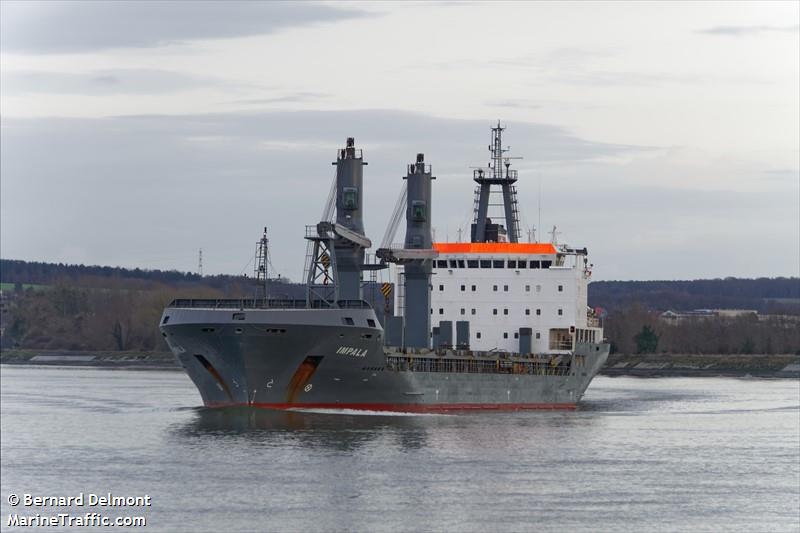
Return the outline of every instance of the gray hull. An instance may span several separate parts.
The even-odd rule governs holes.
[[[462,353],[409,355],[383,347],[383,332],[372,309],[206,309],[169,307],[163,312],[161,329],[169,346],[198,389],[206,406],[248,405],[269,408],[324,408],[417,411],[439,411],[465,409],[517,409],[574,408],[593,378],[604,364],[608,354],[608,344],[578,344],[574,353],[562,358],[569,363],[558,367],[545,364],[534,364],[523,358],[494,354],[492,361],[482,358],[484,366],[497,364],[498,372],[473,372],[463,366],[475,355]],[[421,368],[420,361],[432,367]],[[499,370],[508,365],[508,372]],[[458,371],[442,370],[457,367]]]

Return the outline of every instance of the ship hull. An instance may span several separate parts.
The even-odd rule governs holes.
[[[608,344],[579,344],[570,356],[571,364],[557,372],[555,367],[545,365],[514,372],[423,371],[391,363],[423,357],[428,361],[464,361],[472,356],[463,354],[406,354],[383,346],[383,333],[372,309],[258,309],[237,313],[229,309],[185,309],[167,308],[162,318],[161,330],[174,354],[198,389],[207,407],[249,406],[273,409],[353,409],[383,411],[430,412],[476,410],[574,409],[591,381],[607,359]]]

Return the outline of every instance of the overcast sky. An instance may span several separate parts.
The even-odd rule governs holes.
[[[588,247],[597,279],[684,279],[735,276],[798,276],[800,265],[800,2],[437,3],[113,2],[0,2],[0,224],[0,254],[3,258],[195,271],[201,246],[205,273],[247,273],[262,226],[269,228],[273,264],[282,275],[300,279],[305,255],[304,225],[318,222],[331,181],[336,150],[352,135],[365,154],[366,229],[375,244],[380,242],[407,164],[421,151],[434,168],[434,220],[437,240],[453,240],[471,221],[473,185],[470,167],[487,163],[490,124],[501,119],[520,174],[518,185],[524,227],[539,226],[537,236],[546,241],[554,224],[561,242]]]

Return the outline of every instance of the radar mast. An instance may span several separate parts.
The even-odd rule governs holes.
[[[520,236],[518,204],[515,184],[517,180],[517,171],[510,169],[512,159],[522,159],[505,155],[511,148],[502,146],[502,133],[504,129],[498,120],[497,126],[491,128],[491,143],[488,147],[492,159],[485,168],[476,168],[473,172],[473,179],[478,185],[475,190],[474,210],[471,237],[471,242],[519,242]],[[494,184],[500,186],[503,199],[502,205],[504,209],[505,225],[492,222],[488,215],[490,203],[491,188]]]

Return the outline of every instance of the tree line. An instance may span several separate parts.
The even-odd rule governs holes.
[[[610,340],[612,353],[632,353],[713,354],[775,354],[800,353],[800,321],[796,315],[768,315],[760,316],[753,314],[734,317],[698,317],[675,322],[661,319],[660,313],[649,310],[641,304],[633,304],[610,313],[604,321],[605,336]]]
[[[256,294],[252,281],[244,276],[201,276],[192,273],[0,260],[0,281],[14,284],[16,290],[4,293],[4,309],[0,321],[3,331],[3,348],[14,346],[43,349],[145,351],[166,349],[157,326],[164,307],[174,298],[251,298]],[[595,282],[589,285],[589,304],[606,308],[605,333],[617,353],[794,353],[800,351],[800,323],[788,315],[800,315],[800,278],[733,279],[720,280],[628,282]],[[667,309],[687,310],[697,308],[746,308],[777,315],[766,318],[753,315],[734,318],[699,319],[668,323],[659,319],[660,311]],[[282,280],[270,280],[269,291],[274,298],[305,298],[305,286]],[[382,317],[384,300],[375,286],[365,289],[365,297]],[[49,285],[46,290],[23,289],[23,284]]]
[[[612,312],[640,304],[649,309],[664,311],[670,310],[717,309],[751,309],[763,314],[800,314],[800,279],[779,277],[750,279],[732,278],[683,281],[602,281],[592,282],[589,286],[589,306],[602,306]]]

